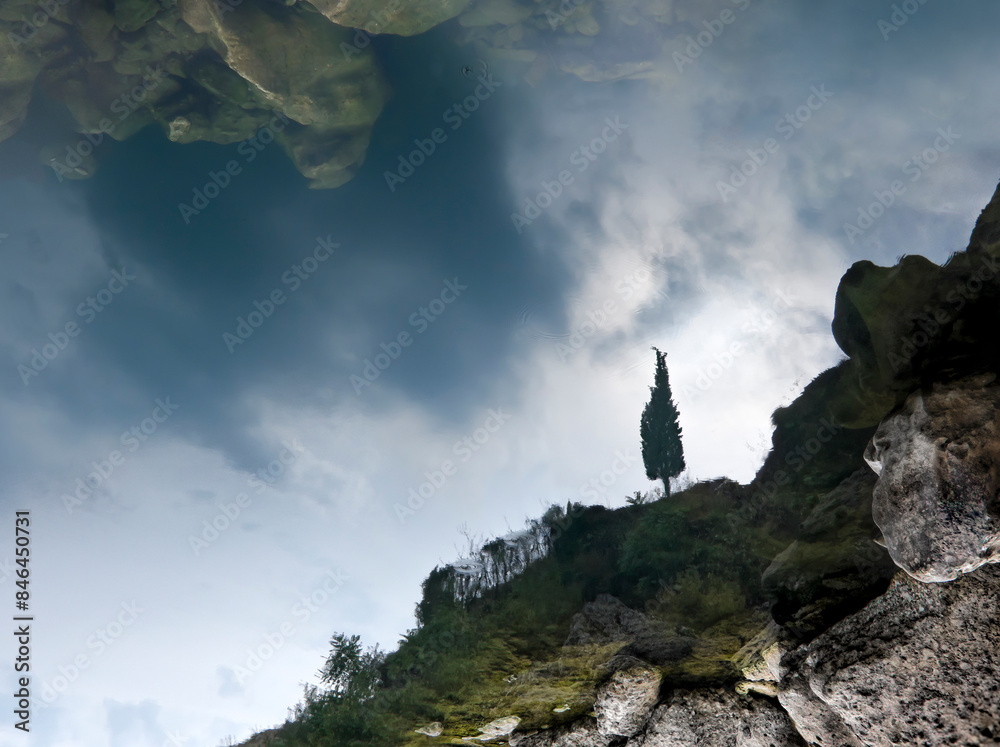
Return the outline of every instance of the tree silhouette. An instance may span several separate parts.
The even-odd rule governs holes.
[[[650,388],[651,396],[642,413],[640,431],[642,447],[642,456],[648,479],[653,480],[659,479],[663,481],[666,497],[670,495],[669,479],[678,475],[685,469],[685,464],[681,439],[681,429],[678,423],[678,410],[672,399],[666,363],[666,354],[653,347],[657,357],[654,386]]]

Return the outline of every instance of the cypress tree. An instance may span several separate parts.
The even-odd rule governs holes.
[[[681,429],[678,422],[678,410],[672,398],[666,364],[666,354],[653,347],[657,357],[654,386],[650,388],[651,396],[642,413],[640,430],[643,460],[648,480],[663,480],[666,497],[670,495],[669,478],[678,476],[685,468],[685,464],[681,439]]]

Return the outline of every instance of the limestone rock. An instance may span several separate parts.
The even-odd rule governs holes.
[[[1000,567],[986,566],[949,584],[924,584],[900,573],[885,593],[808,644],[783,657],[780,700],[802,735],[812,742],[829,747],[839,745],[920,745],[926,747],[945,745],[997,745],[1000,736]]]
[[[880,474],[874,490],[873,517],[883,533],[888,551],[897,565],[917,579],[930,582],[950,581],[987,563],[1000,562],[1000,510],[998,468],[1000,464],[1000,385],[995,384],[993,374],[937,386],[930,393],[916,392],[909,397],[900,411],[882,421],[866,451],[866,460]]]
[[[480,735],[475,737],[466,737],[465,740],[473,740],[483,742],[495,741],[507,736],[515,729],[520,722],[519,716],[507,716],[490,722],[483,727],[479,727]]]
[[[81,41],[91,52],[91,62],[109,62],[115,57],[117,36],[115,32],[116,22],[115,16],[108,12],[102,7],[88,3],[82,3],[75,7],[75,21]]]
[[[787,646],[783,629],[772,621],[733,656],[732,660],[739,668],[743,676],[750,681],[759,681],[776,682],[780,679],[779,661]]]
[[[441,735],[443,731],[443,726],[441,722],[432,722],[429,724],[418,728],[413,731],[431,737],[437,737]]]
[[[351,33],[318,16],[273,8],[270,13],[248,4],[223,14],[210,0],[181,0],[184,20],[198,31],[210,34],[229,68],[246,84],[245,90],[223,71],[202,68],[196,73],[206,90],[215,90],[228,98],[229,108],[219,105],[215,117],[225,116],[258,128],[259,118],[252,107],[261,107],[262,112],[275,109],[294,121],[275,135],[313,188],[335,188],[350,180],[364,161],[372,126],[387,99],[387,89],[369,51],[345,55],[341,45],[351,45]],[[185,111],[171,110],[163,120],[167,127],[183,114],[194,131],[197,119]],[[213,118],[202,127],[217,129]],[[247,126],[234,126],[234,133],[247,131]],[[198,133],[177,136],[196,140]],[[236,108],[248,110],[241,115]],[[171,132],[181,132],[173,125]]]
[[[597,715],[597,726],[601,734],[611,737],[632,737],[642,729],[658,699],[661,676],[659,671],[651,667],[637,666],[615,672],[609,680],[598,688],[594,709]]]
[[[278,135],[278,139],[298,170],[309,179],[309,188],[337,188],[352,178],[363,163],[370,139],[370,128],[351,128],[326,130],[316,127],[303,127],[292,124]]]
[[[851,375],[858,390],[850,393],[855,402],[830,403],[847,427],[875,425],[917,387],[953,377],[953,371],[972,373],[997,370],[1000,354],[995,346],[985,346],[980,343],[1000,322],[1000,262],[983,252],[975,253],[959,253],[941,267],[920,256],[905,256],[895,267],[878,267],[868,261],[856,262],[842,277],[837,293],[833,327],[834,338],[851,359]],[[981,219],[974,235],[986,236],[992,224]]]
[[[750,693],[755,693],[769,697],[776,697],[778,693],[778,686],[777,682],[754,680],[746,680],[740,682],[735,686],[735,690],[738,694],[747,695]]]
[[[635,747],[733,747],[797,747],[804,745],[787,714],[770,701],[762,698],[742,696],[722,690],[675,691],[664,705],[657,708],[643,735],[635,741]]]

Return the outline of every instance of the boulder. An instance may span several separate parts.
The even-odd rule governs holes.
[[[882,531],[889,554],[897,565],[915,578],[927,582],[950,581],[985,564],[1000,562],[1000,476],[1000,387],[991,373],[933,387],[930,392],[914,391],[900,410],[883,421],[866,449],[865,458],[879,476],[874,489],[873,518]]]
[[[951,745],[995,745],[1000,743],[1000,572],[1000,567],[988,566],[948,584],[924,584],[903,573],[897,575],[887,592],[810,642],[783,657],[779,699],[800,732],[810,743],[831,747],[839,745],[920,745],[924,747]]]
[[[799,747],[805,744],[797,733],[788,715],[769,699],[752,696],[743,696],[724,690],[696,690],[692,691],[675,691],[664,704],[656,709],[642,736],[634,741],[635,747],[763,747]]]
[[[629,607],[610,594],[599,594],[594,601],[586,603],[580,612],[573,615],[570,631],[564,645],[602,644],[620,641],[629,641],[649,633],[651,629],[650,622],[643,613]]]
[[[620,669],[613,674],[611,678],[597,689],[594,708],[597,718],[597,726],[600,733],[610,737],[633,737],[641,731],[650,715],[658,699],[660,683],[662,678],[660,672],[652,667],[638,665],[625,669]]]

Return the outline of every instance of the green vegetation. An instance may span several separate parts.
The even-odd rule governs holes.
[[[860,455],[871,429],[851,430],[833,418],[826,406],[844,371],[839,367],[816,378],[795,403],[774,413],[773,450],[750,486],[722,478],[688,486],[666,500],[662,490],[629,496],[623,509],[573,504],[552,507],[521,530],[470,548],[462,558],[427,575],[416,611],[416,623],[392,653],[363,648],[357,636],[334,634],[318,687],[309,686],[283,726],[256,736],[246,746],[429,747],[429,743],[461,745],[495,720],[516,715],[520,733],[586,718],[593,710],[596,688],[611,674],[606,665],[617,653],[635,656],[659,667],[667,687],[731,686],[742,677],[730,659],[772,619],[768,607],[777,603],[792,629],[807,635],[830,617],[858,608],[874,595],[883,579],[863,563],[854,562],[871,514],[862,501],[865,483],[835,495],[841,483],[863,464]],[[670,434],[677,418],[662,416],[670,399],[663,353],[657,352],[657,385],[643,418],[644,460],[665,483],[683,461],[678,426],[674,451],[649,429],[657,422]],[[573,619],[601,594],[611,594],[641,618],[645,633],[569,637],[583,618]],[[762,588],[762,573],[793,540],[800,540],[798,554],[783,553],[784,564]],[[836,512],[836,520],[806,523],[812,509],[827,502]],[[840,538],[837,527],[854,520],[858,527]],[[810,439],[822,439],[822,449],[809,451]],[[646,454],[668,454],[658,462]],[[830,588],[844,590],[830,600]]]
[[[681,439],[681,429],[678,423],[679,414],[670,389],[668,372],[665,361],[667,355],[654,348],[656,355],[656,366],[654,386],[650,388],[651,397],[642,414],[640,428],[642,455],[647,477],[651,480],[662,480],[668,498],[670,494],[669,479],[678,475],[685,469],[685,464]]]
[[[733,681],[737,675],[727,659],[767,621],[755,607],[761,600],[759,578],[767,559],[754,553],[740,526],[729,521],[743,496],[742,488],[730,480],[696,484],[666,502],[657,490],[636,504],[616,510],[578,504],[552,507],[522,530],[471,549],[467,557],[432,571],[423,583],[423,596],[416,609],[417,626],[405,634],[397,651],[363,650],[358,636],[333,635],[330,653],[320,673],[322,688],[309,687],[285,725],[267,736],[269,745],[423,745],[429,741],[457,744],[493,720],[516,714],[521,720],[519,731],[544,728],[579,718],[592,710],[595,688],[609,673],[602,667],[627,641],[564,646],[575,614],[598,594],[609,593],[641,612],[668,637],[683,629],[688,653],[662,665],[663,672],[680,683]],[[436,739],[413,731],[439,721],[444,732]]]

